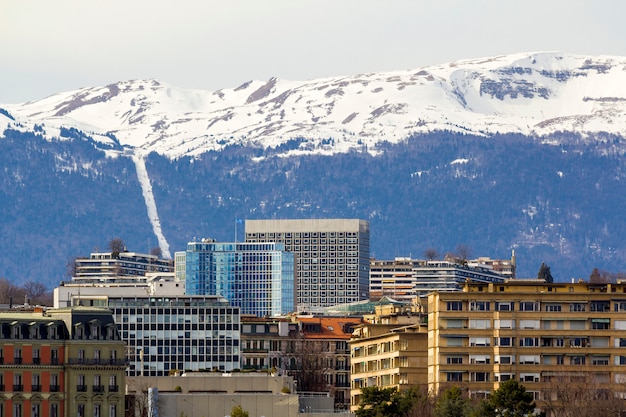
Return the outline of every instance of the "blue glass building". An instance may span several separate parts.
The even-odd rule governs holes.
[[[200,242],[189,242],[185,254],[185,287],[187,295],[219,295],[227,299],[231,305],[239,307],[241,314],[253,314],[259,316],[277,316],[295,311],[294,260],[294,254],[284,250],[284,243],[220,243],[210,239],[204,239]]]

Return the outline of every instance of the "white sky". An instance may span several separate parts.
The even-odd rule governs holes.
[[[289,80],[298,80],[372,72],[412,69],[456,60],[520,52],[559,51],[578,54],[626,56],[626,2],[621,0],[429,0],[248,0],[0,0],[0,103],[14,103],[42,98],[54,93],[134,79],[156,78],[180,87],[213,90],[235,87],[250,79],[263,80],[273,77]]]

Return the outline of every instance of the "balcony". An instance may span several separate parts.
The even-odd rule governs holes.
[[[13,387],[13,392],[19,392],[24,391],[23,386],[22,384],[14,384]]]
[[[59,365],[59,358],[52,358],[51,360],[51,364],[54,365]]]
[[[109,392],[118,392],[119,388],[118,385],[109,385],[108,388]]]
[[[23,363],[23,359],[21,357],[17,357],[15,358],[14,359],[14,364],[21,364]]]
[[[92,388],[94,393],[101,393],[105,392],[104,387],[103,385],[93,385],[93,387]]]
[[[41,358],[37,357],[32,359],[33,363],[33,364],[38,365],[41,363]]]
[[[0,384],[0,392],[5,391],[5,386],[4,384]]]
[[[85,385],[77,385],[77,391],[80,392],[87,392],[87,386]]]
[[[50,392],[59,392],[60,390],[60,388],[58,384],[51,384],[50,387]]]
[[[31,387],[31,391],[34,392],[41,392],[42,387],[41,386],[40,384],[32,384]]]

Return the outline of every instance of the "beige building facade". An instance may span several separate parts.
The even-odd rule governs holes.
[[[598,396],[611,392],[610,397],[626,397],[626,284],[550,283],[530,281],[512,281],[507,284],[467,284],[461,292],[433,293],[428,296],[428,387],[436,392],[450,385],[465,387],[471,397],[487,396],[498,388],[500,382],[512,379],[519,380],[534,397],[539,408],[546,409],[559,403],[558,384],[575,381],[586,381],[586,390],[595,390]]]

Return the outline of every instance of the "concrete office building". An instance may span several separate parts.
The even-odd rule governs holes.
[[[184,273],[177,268],[177,276],[184,275],[186,295],[218,295],[224,297],[234,306],[239,307],[242,314],[253,314],[259,316],[277,316],[295,311],[294,270],[294,254],[284,250],[284,244],[270,242],[248,243],[219,243],[212,239],[204,239],[199,242],[189,242],[184,254],[185,268]],[[183,260],[183,253],[176,253],[175,258]]]
[[[184,285],[170,276],[158,275],[147,283],[142,280],[134,286],[128,283],[120,284],[88,284],[68,283],[54,289],[55,306],[60,307],[83,305],[110,308],[122,338],[127,343],[128,376],[164,376],[175,370],[193,370],[216,369],[227,371],[239,368],[240,355],[239,348],[239,309],[230,305],[227,300],[219,296],[187,296],[183,294]]]
[[[312,311],[317,308],[369,299],[369,255],[370,249],[369,222],[356,219],[291,219],[287,220],[245,220],[246,242],[279,242],[285,245],[285,250],[292,252],[296,255],[296,277],[297,307],[298,311]]]

